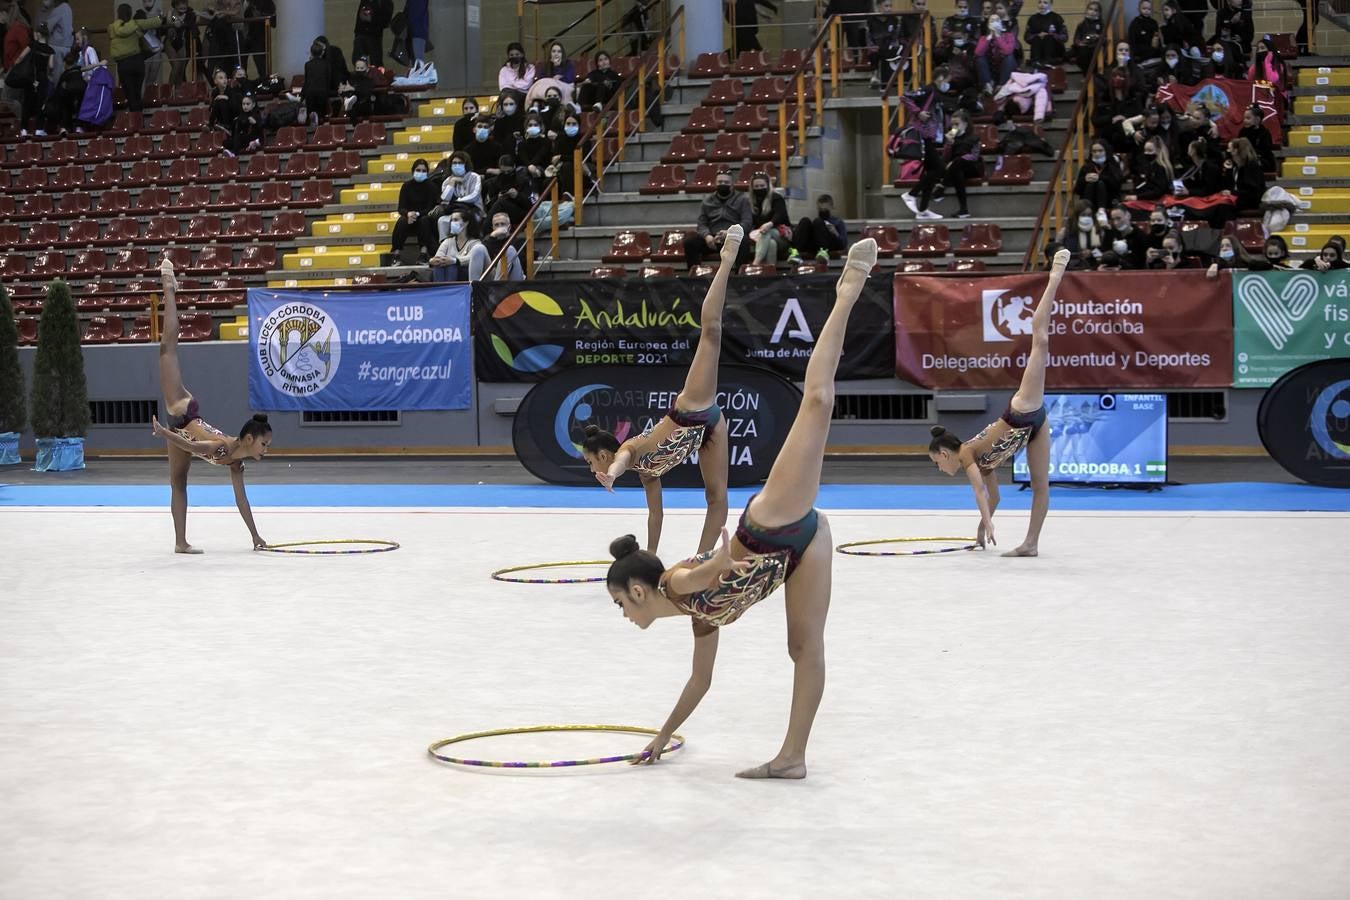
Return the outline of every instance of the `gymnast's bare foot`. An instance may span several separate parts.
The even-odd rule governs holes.
[[[203,550],[196,548],[189,544],[177,544],[175,548],[174,552],[180,554],[189,554],[189,555],[204,554]]]
[[[1002,556],[1007,557],[1038,557],[1038,547],[1033,544],[1024,544],[1014,549],[1003,553]]]
[[[750,779],[784,779],[795,780],[804,779],[808,773],[804,762],[793,763],[777,767],[771,762],[736,773],[736,777]]]

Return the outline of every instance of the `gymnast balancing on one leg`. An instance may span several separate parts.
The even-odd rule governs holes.
[[[820,333],[806,371],[802,402],[795,420],[762,490],[750,499],[731,541],[723,530],[721,546],[666,569],[654,554],[640,550],[632,534],[616,539],[610,547],[615,559],[607,575],[607,589],[625,617],[645,630],[657,617],[686,616],[692,620],[694,643],[692,673],[661,731],[646,748],[645,762],[656,762],[671,735],[694,710],[710,686],[721,627],[735,621],[749,608],[786,583],[788,653],[795,666],[789,723],[781,749],[768,763],[737,773],[742,778],[805,778],[807,742],[824,687],[825,667],[823,633],[830,602],[832,547],[829,523],[813,506],[819,488],[824,452],[834,405],[834,381],[849,316],[877,259],[876,242],[867,238],[851,248],[832,311]]]
[[[703,302],[700,315],[700,338],[683,388],[676,400],[674,408],[651,428],[621,444],[615,436],[592,425],[586,426],[581,450],[598,481],[610,491],[616,479],[631,468],[638,472],[644,488],[649,510],[646,551],[656,553],[664,519],[660,478],[698,449],[698,463],[705,488],[707,511],[699,545],[700,552],[713,548],[728,516],[727,488],[729,453],[727,422],[716,404],[716,397],[726,288],[744,233],[740,225],[729,227],[721,252],[721,262]]]
[[[170,423],[167,428],[155,418],[151,419],[154,434],[164,438],[168,444],[170,485],[172,493],[171,508],[175,533],[175,553],[202,553],[189,544],[186,537],[187,477],[193,456],[212,464],[229,466],[238,509],[251,535],[254,549],[267,545],[256,529],[246,493],[243,475],[244,459],[262,460],[271,442],[272,430],[265,415],[255,415],[244,425],[238,438],[230,438],[200,418],[198,402],[183,385],[177,353],[178,317],[176,302],[177,285],[171,261],[165,258],[161,266],[165,312],[159,347],[159,365],[161,388]]]
[[[1003,556],[1037,556],[1039,536],[1048,510],[1049,494],[1050,431],[1045,426],[1047,418],[1043,403],[1049,344],[1049,327],[1056,293],[1070,257],[1068,250],[1060,250],[1055,256],[1046,289],[1032,317],[1032,349],[1019,387],[1002,416],[964,444],[953,434],[940,426],[933,426],[929,455],[941,471],[949,475],[964,471],[969,478],[981,516],[977,537],[977,544],[996,544],[992,519],[999,502],[998,467],[1026,447],[1033,494],[1030,523],[1024,543]]]

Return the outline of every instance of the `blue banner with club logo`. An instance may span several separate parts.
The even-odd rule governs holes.
[[[460,410],[470,408],[473,376],[470,336],[470,288],[466,285],[447,285],[415,290],[350,292],[340,291],[248,289],[250,352],[249,401],[252,409],[274,411]]]

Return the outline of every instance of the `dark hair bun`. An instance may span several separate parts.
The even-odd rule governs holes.
[[[252,421],[262,424],[268,424],[268,415],[261,413],[257,413],[252,416]]]
[[[619,560],[623,558],[639,551],[640,547],[636,538],[632,533],[618,538],[612,541],[609,549],[611,554],[615,560]]]
[[[931,426],[930,435],[935,438],[939,437],[947,433],[947,429],[944,427],[939,425]]]
[[[593,437],[600,433],[600,428],[594,424],[588,424],[583,427],[583,432],[586,437]]]

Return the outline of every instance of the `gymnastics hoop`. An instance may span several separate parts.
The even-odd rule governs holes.
[[[839,545],[835,548],[837,552],[848,555],[886,557],[904,557],[968,551],[976,549],[979,545],[969,538],[961,537],[902,537],[884,539],[848,542]],[[881,544],[914,543],[920,542],[947,543],[957,543],[963,545],[937,549],[886,551],[861,551],[853,548]]]
[[[503,577],[511,573],[533,570],[562,567],[593,565],[610,565],[612,560],[581,560],[545,563],[540,563],[502,568],[491,573],[491,578],[503,582],[529,584],[560,584],[599,583],[607,580],[605,575],[580,578],[555,578]]]
[[[346,540],[324,540],[300,541],[270,544],[257,548],[261,551],[302,555],[343,555],[387,552],[401,548],[399,543],[393,541],[358,539],[348,539]],[[348,545],[371,545],[360,549],[337,550],[307,549],[312,547],[335,544]]]
[[[653,735],[659,734],[658,730],[631,726],[602,724],[598,725],[571,724],[567,725],[545,725],[492,730],[466,734],[438,741],[428,747],[428,754],[439,762],[459,765],[498,768],[557,768],[604,764],[644,759],[650,755],[647,751],[622,755],[575,760],[535,761],[498,761],[451,757],[437,752],[447,745],[493,736],[547,732],[608,732]],[[682,736],[675,733],[662,753],[669,753],[681,749],[686,741]]]

